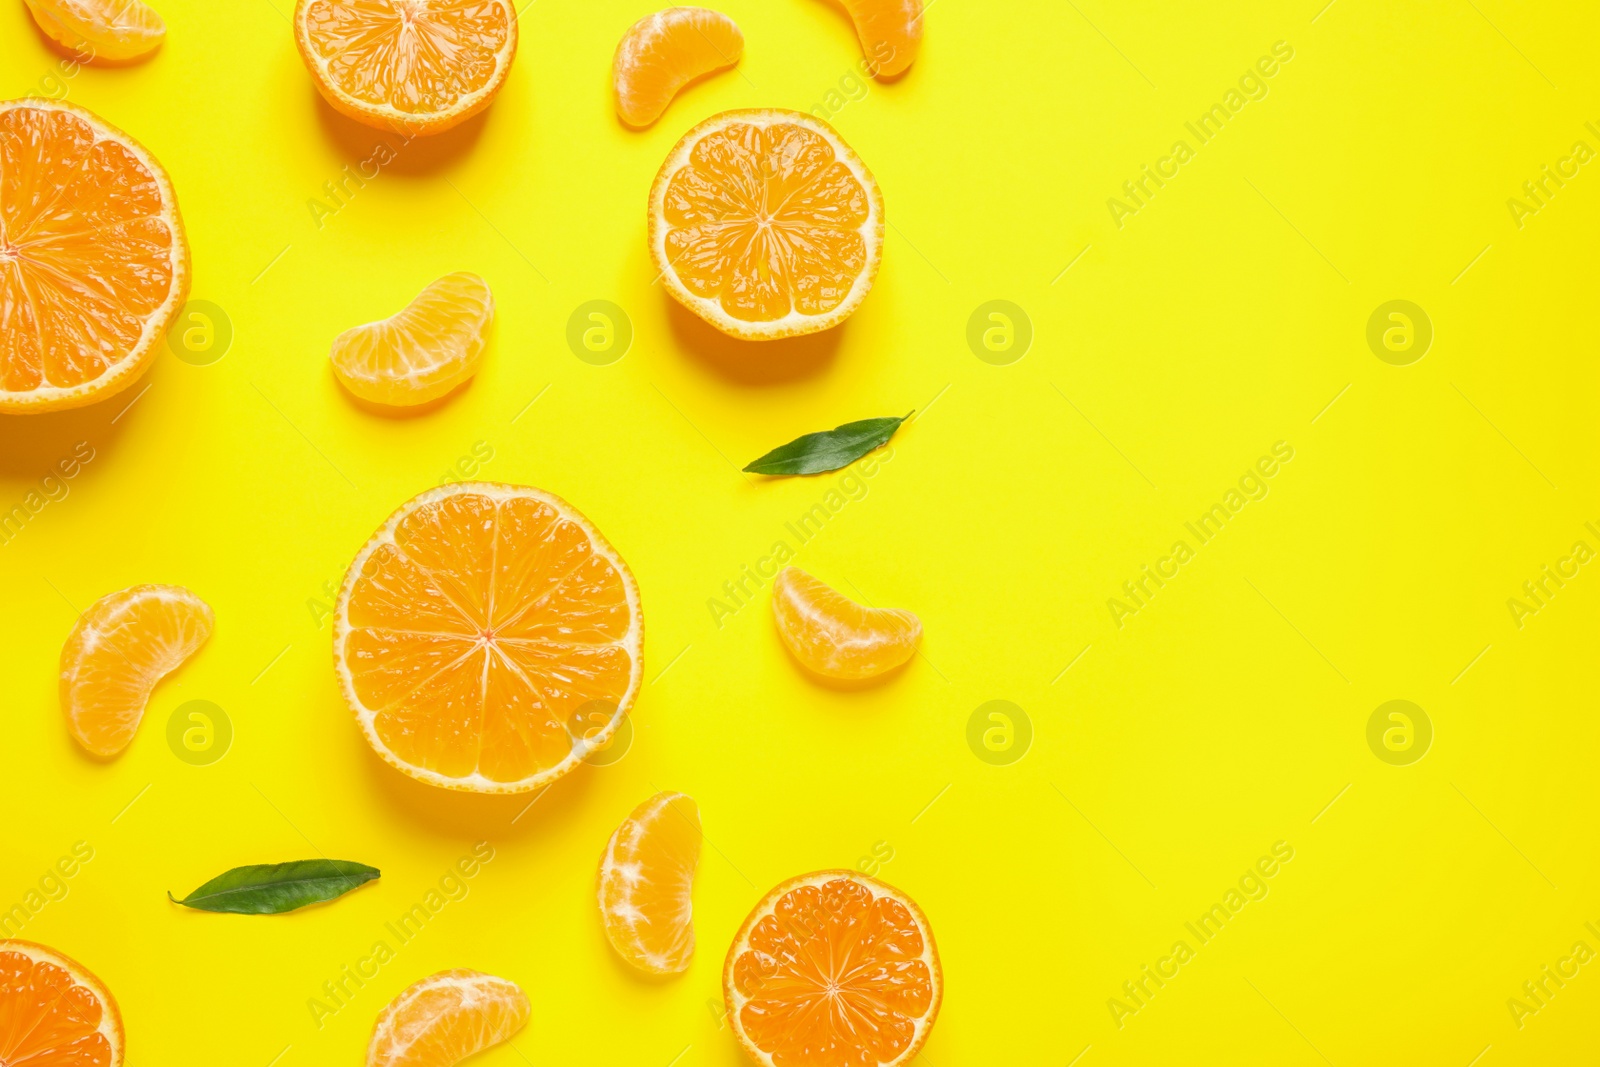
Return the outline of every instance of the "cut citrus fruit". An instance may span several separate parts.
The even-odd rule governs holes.
[[[83,966],[48,947],[23,940],[0,940],[0,1064],[30,1067],[119,1067],[124,1061],[124,1032],[117,1004],[105,986]]]
[[[51,39],[73,53],[82,61],[126,62],[144,56],[159,47],[165,36],[165,23],[155,11],[140,0],[24,0],[40,28]]]
[[[732,19],[718,12],[698,7],[672,7],[636,21],[620,42],[614,58],[613,77],[617,114],[629,125],[641,127],[650,125],[662,114],[674,96],[689,82],[737,64],[744,48],[743,35]]]
[[[333,342],[331,358],[335,375],[351,393],[367,401],[388,406],[415,406],[431,401],[452,391],[477,372],[494,314],[494,300],[487,284],[477,274],[458,272],[443,276],[426,287],[406,308],[389,318],[348,329]]]
[[[661,792],[638,806],[613,834],[601,861],[598,886],[599,906],[608,940],[625,961],[644,972],[660,975],[686,971],[695,948],[691,892],[701,850],[701,832],[698,809],[693,799],[681,793]]]
[[[781,571],[773,583],[773,606],[779,636],[798,661],[812,671],[835,679],[860,680],[880,675],[905,663],[914,653],[923,631],[916,615],[900,609],[876,609],[860,605],[800,569],[790,566]]]
[[[669,155],[653,183],[649,205],[649,244],[653,262],[672,296],[720,330],[744,340],[763,340],[810,333],[837,326],[860,306],[875,279],[881,257],[884,227],[883,201],[876,182],[860,159],[825,121],[792,110],[730,110],[691,129]]]
[[[734,1035],[752,1060],[767,1067],[897,1067],[914,1059],[928,1038],[942,1000],[942,972],[928,920],[915,903],[899,890],[851,870],[832,870],[800,876],[777,886],[755,907],[735,937],[724,968],[724,995]]]
[[[168,585],[139,585],[103,597],[82,614],[63,647],[60,660],[59,699],[72,737],[86,750],[101,758],[115,756],[131,742],[141,721],[152,692],[159,681],[191,657],[210,636],[215,621],[211,607],[187,589]]]
[[[894,77],[910,67],[919,51],[923,32],[923,5],[921,0],[840,0],[853,21],[871,72],[877,77]]]
[[[609,741],[637,696],[642,674],[642,616],[637,585],[622,558],[580,513],[558,497],[534,488],[486,483],[456,483],[426,491],[400,507],[363,547],[347,574],[335,609],[334,662],[342,691],[374,750],[394,767],[432,785],[483,793],[526,792],[559,778]]]
[[[189,289],[189,256],[172,187],[160,165],[135,141],[85,110],[66,103],[38,100],[0,102],[0,412],[29,413],[71,408],[101,400],[131,385],[153,360]]]
[[[294,20],[295,39],[303,60],[324,98],[335,110],[361,123],[413,135],[431,135],[447,130],[486,108],[502,88],[517,50],[518,34],[516,11],[510,0],[298,0]]]
[[[440,972],[413,984],[396,997],[378,1016],[366,1058],[366,1067],[451,1067],[480,1051],[508,1040],[525,1026],[531,1014],[531,1003],[521,988],[513,982],[466,968]]]

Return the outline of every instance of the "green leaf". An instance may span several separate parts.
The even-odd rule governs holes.
[[[181,900],[167,893],[172,902],[197,910],[245,914],[275,914],[287,912],[312,904],[332,900],[380,876],[378,869],[359,863],[340,860],[314,859],[275,864],[243,866],[232,869],[210,880]]]
[[[776,476],[817,474],[839,469],[888,442],[902,424],[912,416],[913,412],[903,417],[874,418],[848,423],[831,430],[804,435],[765,454],[744,468],[747,472]]]

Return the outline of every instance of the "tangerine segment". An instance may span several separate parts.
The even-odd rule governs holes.
[[[481,361],[489,328],[494,318],[494,300],[487,284],[477,274],[458,272],[443,276],[426,287],[406,308],[389,318],[349,329],[334,340],[331,356],[334,372],[347,389],[360,398],[388,406],[416,406],[442,397],[475,374]]]
[[[645,17],[634,24],[620,42],[612,64],[616,110],[624,122],[635,127],[649,126],[662,114],[674,96],[690,81],[736,65],[743,54],[744,38],[737,25],[727,15],[702,7],[673,7]]]
[[[154,51],[164,40],[166,29],[164,21],[154,10],[140,0],[24,0],[40,28],[47,36],[85,61],[102,60],[115,63],[131,61]]]
[[[911,1062],[926,1041],[942,1001],[942,972],[928,921],[916,904],[899,890],[854,871],[836,870],[804,875],[777,886],[752,911],[733,942],[724,969],[724,993],[734,1034],[751,1059],[768,1067],[894,1067]]]
[[[612,835],[601,861],[598,890],[599,905],[607,938],[620,956],[637,969],[657,975],[685,972],[695,949],[691,892],[703,841],[696,801],[682,793],[662,792],[639,805]]]
[[[509,0],[298,0],[294,19],[295,39],[304,62],[328,104],[349,118],[382,129],[394,129],[414,135],[431,135],[450,128],[487,107],[503,86],[516,52],[518,37],[517,12]]]
[[[405,504],[375,533],[350,566],[336,606],[334,652],[341,690],[375,752],[398,769],[430,784],[476,792],[525,792],[569,773],[589,752],[606,745],[636,698],[642,675],[642,616],[637,586],[624,561],[582,515],[560,498],[534,488],[486,483],[457,483],[426,491]]]
[[[787,648],[808,669],[831,678],[857,680],[878,676],[901,665],[913,656],[923,630],[916,615],[900,609],[873,609],[856,603],[800,569],[790,566],[781,571],[774,582],[772,604],[779,634]]]
[[[114,756],[132,742],[153,690],[160,680],[189,659],[209,637],[215,624],[212,609],[196,595],[183,587],[167,585],[138,585],[103,597],[82,614],[61,650],[59,696],[70,734],[82,747],[101,758]]]
[[[39,100],[0,102],[0,412],[31,413],[75,407],[101,400],[131,385],[153,361],[167,329],[188,294],[189,259],[173,189],[159,164],[132,139],[83,109],[64,103]]]
[[[34,1067],[120,1067],[124,1059],[124,1032],[117,1004],[111,994],[94,975],[73,960],[45,946],[23,940],[0,940],[0,1064]]]
[[[921,0],[840,0],[852,19],[873,75],[882,78],[892,77],[903,72],[913,63],[920,48],[923,30],[923,5]]]
[[[531,1003],[522,989],[511,981],[465,968],[439,972],[412,985],[395,998],[378,1016],[367,1054],[366,1067],[450,1067],[482,1050],[506,1041],[525,1026],[531,1014]]]
[[[737,338],[760,340],[810,333],[836,326],[857,309],[872,286],[881,260],[884,224],[883,202],[876,180],[827,122],[799,112],[771,109],[725,112],[697,126],[682,139],[661,167],[650,194],[649,237],[652,258],[673,296],[711,324]]]

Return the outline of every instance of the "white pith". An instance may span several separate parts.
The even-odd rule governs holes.
[[[627,902],[615,907],[608,906],[608,889],[615,886],[629,889],[643,881],[637,860],[619,859],[619,851],[634,856],[650,827],[670,810],[670,805],[678,799],[693,800],[680,792],[662,792],[651,798],[627,817],[609,839],[601,864],[597,889],[598,902],[603,918],[616,918],[631,932],[632,924],[646,917],[632,902],[630,894],[619,891],[619,897]],[[681,965],[677,965],[669,958],[639,951],[648,965],[643,969],[655,974],[677,973],[687,969],[695,948],[692,898],[687,897],[681,902],[682,912],[677,918],[686,931],[688,947]],[[606,934],[616,948],[617,933],[607,921]],[[631,947],[638,949],[637,939]]]

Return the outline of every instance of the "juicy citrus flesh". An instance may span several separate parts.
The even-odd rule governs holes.
[[[295,17],[296,38],[302,57],[323,95],[335,109],[367,125],[425,135],[446,130],[488,106],[503,85],[518,45],[516,11],[508,0],[299,0]]]
[[[892,77],[903,72],[913,63],[920,48],[923,31],[923,6],[921,0],[840,0],[854,23],[870,70],[877,77]]]
[[[84,61],[126,62],[150,53],[160,46],[165,36],[165,23],[153,9],[139,0],[24,0],[35,20],[46,35]]]
[[[756,340],[804,334],[833,327],[855,311],[872,285],[881,257],[884,224],[881,194],[870,172],[830,126],[813,116],[777,109],[726,112],[689,131],[659,172],[651,194],[650,237],[653,262],[677,299],[716,327],[738,338]]]
[[[425,492],[401,507],[358,554],[346,577],[336,609],[334,652],[341,688],[373,748],[392,765],[430,784],[477,792],[523,792],[568,774],[588,753],[606,745],[637,695],[642,668],[642,617],[636,583],[623,560],[582,515],[559,498],[534,488],[486,483],[458,483]]]
[[[71,735],[84,749],[103,759],[117,754],[133,740],[156,684],[190,658],[210,636],[215,622],[212,609],[189,589],[168,585],[139,585],[103,597],[82,614],[63,647],[60,662],[59,700]]]
[[[482,1050],[505,1041],[522,1029],[531,1015],[531,1005],[524,991],[511,981],[465,968],[440,972],[411,985],[379,1014],[367,1054],[366,1067],[450,1067]]]
[[[613,83],[617,114],[625,123],[637,127],[649,126],[659,118],[675,95],[689,82],[737,64],[744,50],[743,34],[733,20],[718,12],[702,7],[671,7],[636,21],[620,42],[613,62]]]
[[[30,1067],[120,1067],[123,1061],[124,1033],[116,1003],[104,986],[78,963],[44,946],[20,940],[0,940],[0,1064]]]
[[[349,329],[334,340],[331,356],[334,372],[344,386],[360,398],[382,405],[404,407],[427,403],[450,392],[477,372],[494,315],[494,301],[488,285],[477,274],[458,272],[441,277],[426,287],[406,308],[389,318]]]
[[[905,610],[869,608],[853,601],[802,570],[791,566],[781,571],[773,583],[773,609],[780,637],[798,661],[815,673],[842,680],[859,680],[878,676],[902,665],[914,654],[923,630],[917,616]]]
[[[698,807],[692,798],[680,793],[662,792],[639,805],[612,835],[601,861],[598,896],[605,932],[614,949],[630,965],[657,976],[687,970],[695,948],[691,894],[702,845]]]
[[[777,1067],[887,1067],[910,1062],[927,1038],[942,999],[942,976],[929,924],[914,902],[894,888],[853,871],[824,871],[791,880],[773,890],[748,917],[731,947],[724,974],[724,991],[735,1035],[755,1062]]]
[[[153,158],[132,140],[84,110],[60,103],[15,101],[0,103],[0,411],[31,412],[73,407],[103,399],[132,383],[152,359],[188,288],[188,255],[169,181]]]

